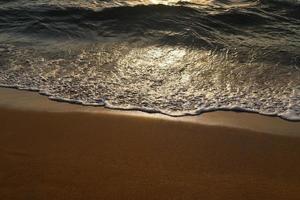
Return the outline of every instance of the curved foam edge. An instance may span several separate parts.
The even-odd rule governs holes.
[[[123,106],[113,105],[103,99],[100,100],[99,103],[90,103],[79,100],[64,98],[54,96],[50,93],[46,91],[36,88],[32,88],[24,87],[16,85],[10,85],[0,84],[0,87],[11,88],[15,88],[15,89],[31,91],[38,92],[39,94],[47,96],[51,100],[65,102],[74,104],[78,104],[86,106],[100,106],[111,109],[124,110],[133,110],[145,112],[150,113],[160,113],[165,115],[174,117],[191,116],[199,115],[207,112],[220,111],[229,111],[242,112],[255,113],[267,116],[276,116],[289,121],[300,121],[300,116],[297,116],[293,110],[289,110],[282,114],[274,112],[272,113],[261,112],[257,110],[253,109],[248,109],[233,105],[229,107],[204,107],[189,111],[182,111],[172,112],[165,110],[158,110],[151,108],[147,107],[127,106]]]

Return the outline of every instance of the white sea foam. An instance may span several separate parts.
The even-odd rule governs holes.
[[[139,0],[133,1],[120,1],[116,0],[102,1],[68,0],[64,1],[52,0],[43,0],[33,1],[17,0],[6,2],[0,2],[0,86],[38,91],[51,99],[86,105],[98,105],[110,108],[142,110],[148,112],[160,112],[171,116],[193,115],[216,110],[228,110],[254,112],[282,117],[291,120],[300,120],[300,30],[299,5],[282,4],[272,0],[252,1],[204,1],[200,0],[182,1]]]
[[[233,60],[226,50],[225,53],[186,48],[150,45],[142,47],[127,43],[119,43],[114,45],[103,45],[84,48],[68,58],[62,58],[63,54],[51,59],[38,56],[37,51],[27,49],[23,50],[11,48],[7,53],[7,68],[0,70],[0,86],[39,91],[42,94],[47,95],[50,99],[85,105],[97,105],[115,109],[141,110],[147,112],[158,112],[173,116],[194,115],[217,110],[226,110],[254,112],[266,115],[278,116],[290,120],[300,120],[300,94],[298,86],[300,82],[300,73],[296,70],[290,73],[293,68],[256,63],[240,63]]]

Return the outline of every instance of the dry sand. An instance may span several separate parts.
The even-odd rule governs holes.
[[[88,107],[50,101],[45,97],[34,93],[1,88],[0,96],[0,199],[7,200],[21,199],[28,200],[42,199],[49,200],[103,199],[138,200],[146,199],[229,200],[300,200],[300,123],[286,121],[278,118],[246,113],[222,112],[214,112],[192,117],[173,118],[157,114],[150,114],[134,111],[115,111],[102,108]]]

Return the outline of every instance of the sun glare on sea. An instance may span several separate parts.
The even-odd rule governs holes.
[[[206,4],[212,1],[213,0],[141,0],[143,3],[148,4],[163,4],[167,5],[179,3],[181,2],[182,3],[189,3],[202,4]]]
[[[176,3],[179,1],[177,0],[150,0],[150,3],[155,4],[171,4]]]

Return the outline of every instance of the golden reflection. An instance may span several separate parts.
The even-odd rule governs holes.
[[[227,2],[218,1],[214,0],[130,0],[126,1],[126,4],[133,5],[131,6],[142,4],[147,5],[154,4],[173,5],[179,4],[181,3],[185,3],[193,5],[193,4],[197,5],[208,6],[221,6],[225,8],[238,7],[247,7],[255,5],[259,2],[257,1],[238,1],[230,0]],[[118,1],[121,2],[125,2],[123,1]]]
[[[178,49],[154,47],[155,48],[150,49],[144,53],[144,58],[141,59],[144,60],[152,62],[159,61],[157,64],[160,68],[165,68],[169,66],[173,65],[181,61],[186,54],[186,50],[184,49]]]
[[[156,4],[173,5],[179,3],[183,3],[200,4],[210,4],[215,0],[130,0],[132,1],[127,1],[128,3],[133,5],[140,4]]]

